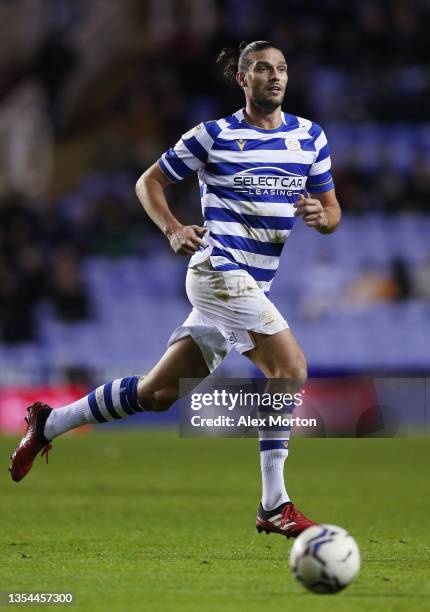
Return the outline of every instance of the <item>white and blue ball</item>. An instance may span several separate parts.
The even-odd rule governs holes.
[[[344,529],[334,525],[324,524],[310,527],[300,534],[295,541],[290,554],[290,567],[295,578],[300,581],[303,586],[311,592],[323,594],[336,593],[348,586],[358,575],[360,567],[360,551],[355,539]]]

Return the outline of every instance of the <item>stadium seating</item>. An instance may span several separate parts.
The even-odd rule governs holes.
[[[312,370],[425,369],[429,364],[429,334],[430,302],[416,298],[401,301],[383,300],[368,304],[354,304],[344,300],[345,288],[361,270],[377,269],[387,274],[392,257],[399,257],[417,267],[427,253],[430,218],[417,216],[397,216],[388,219],[381,215],[344,218],[341,230],[329,237],[309,231],[302,223],[297,223],[283,256],[271,297],[289,321],[307,355]],[[3,374],[19,369],[30,379],[57,378],[64,369],[80,367],[87,369],[98,378],[147,370],[159,357],[171,332],[183,321],[190,309],[184,290],[185,260],[171,255],[166,244],[166,251],[145,257],[126,257],[115,259],[91,257],[84,261],[83,276],[90,295],[92,316],[89,320],[72,324],[59,321],[50,304],[43,301],[38,308],[39,333],[37,342],[10,346],[0,345],[0,368]],[[246,375],[250,370],[249,362],[232,355],[228,362],[229,374],[236,372]],[[319,311],[308,313],[306,305],[321,298],[323,306]],[[321,276],[321,260],[325,268]]]

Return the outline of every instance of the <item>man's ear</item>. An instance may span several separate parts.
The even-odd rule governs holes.
[[[236,76],[236,80],[239,86],[242,88],[247,85],[246,79],[244,73],[242,72],[237,72]]]

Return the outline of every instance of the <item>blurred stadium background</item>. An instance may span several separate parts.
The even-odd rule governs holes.
[[[133,186],[141,173],[185,131],[202,120],[224,116],[242,106],[241,90],[225,83],[215,60],[221,47],[264,37],[286,50],[290,78],[285,106],[291,113],[310,118],[324,126],[331,148],[335,181],[344,216],[338,232],[328,238],[297,224],[287,245],[272,295],[305,349],[312,375],[372,372],[423,374],[430,366],[430,47],[428,43],[430,4],[425,1],[373,0],[346,4],[340,0],[272,0],[269,8],[260,0],[0,0],[0,432],[21,430],[22,409],[33,399],[43,397],[58,406],[95,385],[121,375],[145,372],[159,357],[171,332],[190,311],[184,289],[186,260],[173,255],[166,240],[146,216],[136,198]],[[169,192],[171,205],[181,222],[200,223],[202,219],[196,181],[186,181]],[[244,377],[252,373],[247,361],[231,354],[222,366],[223,375]]]

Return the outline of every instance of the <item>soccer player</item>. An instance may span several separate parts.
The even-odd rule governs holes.
[[[302,387],[307,377],[306,359],[287,323],[268,296],[283,247],[297,217],[301,217],[307,226],[324,234],[334,231],[341,215],[330,170],[331,164],[326,136],[318,124],[281,111],[288,78],[286,58],[279,48],[267,41],[240,44],[238,49],[224,49],[218,59],[224,66],[225,76],[235,79],[245,96],[245,107],[225,118],[202,123],[188,132],[139,178],[135,190],[146,212],[167,238],[175,254],[190,256],[186,285],[187,295],[193,307],[186,321],[171,334],[166,352],[147,375],[122,378],[101,386],[84,398],[56,410],[38,401],[28,408],[27,431],[13,455],[10,469],[13,480],[19,481],[29,472],[36,454],[50,450],[52,439],[71,429],[87,423],[98,423],[122,418],[140,411],[165,411],[178,399],[180,378],[204,378],[217,367],[233,346],[255,364],[268,380],[268,390],[295,392]],[[315,523],[303,515],[290,500],[284,484],[284,462],[288,455],[289,430],[275,436],[266,431],[260,431],[260,453],[262,480],[262,496],[256,519],[257,529],[293,537]],[[205,226],[185,226],[173,215],[165,196],[165,187],[197,171]]]

